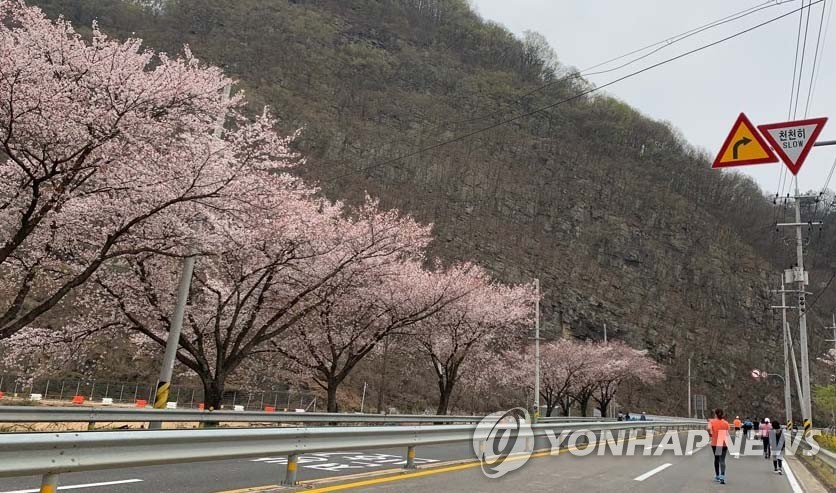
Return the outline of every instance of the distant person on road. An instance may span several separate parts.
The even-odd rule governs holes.
[[[760,425],[759,429],[759,433],[763,444],[764,455],[764,459],[768,460],[771,456],[770,437],[772,431],[772,427],[769,418],[764,418]]]
[[[646,413],[644,412],[643,411],[639,420],[642,421],[647,421]]]
[[[617,421],[622,422],[620,421],[624,421],[624,415],[623,413],[619,411],[617,417]]]
[[[773,425],[773,431],[771,439],[773,441],[772,446],[773,464],[774,472],[780,475],[783,475],[783,457],[784,453],[785,437],[783,433],[782,427],[778,421],[772,423]]]
[[[741,430],[742,426],[742,423],[739,417],[740,416],[736,416],[733,422],[734,426],[734,429],[737,435]]]
[[[748,439],[752,438],[752,430],[754,425],[749,417],[747,417],[743,422],[743,428],[745,437]]]
[[[724,417],[724,412],[720,407],[714,410],[714,418],[710,419],[706,428],[710,435],[711,445],[714,456],[714,461],[715,481],[725,485],[726,464],[725,460],[728,452],[728,438],[730,427],[729,423]]]
[[[625,421],[631,421],[631,417],[629,412],[626,412],[625,417],[624,416]]]

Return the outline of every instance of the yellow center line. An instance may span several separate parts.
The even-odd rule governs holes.
[[[430,469],[416,472],[404,473],[397,475],[332,486],[307,490],[306,493],[324,493],[344,490],[367,486],[410,479],[432,475],[469,469],[481,466],[481,461],[476,460],[473,462],[452,466]],[[555,455],[565,452],[579,450],[579,447],[560,448],[557,452],[552,452],[551,450],[533,453],[529,456],[522,455],[517,457],[508,457],[505,461],[516,461]]]
[[[412,472],[408,472],[377,478],[305,490],[305,493],[327,493],[392,482],[469,469],[481,466],[481,460],[474,460],[473,462]],[[581,450],[579,446],[559,448],[556,452],[548,450],[533,453],[529,456],[524,455],[507,457],[506,461],[516,461],[558,455],[562,453]],[[222,491],[216,493],[253,493],[279,487],[277,484],[261,486],[236,490]],[[617,443],[617,440],[608,440],[602,444]],[[601,446],[598,442],[595,447]]]

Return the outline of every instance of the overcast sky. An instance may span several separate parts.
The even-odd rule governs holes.
[[[606,88],[606,92],[627,102],[652,118],[672,122],[691,142],[715,155],[739,113],[744,111],[755,125],[787,120],[800,13],[795,14],[734,39]],[[564,64],[583,69],[649,44],[657,42],[765,2],[756,0],[470,0],[484,18],[497,21],[516,33],[533,30],[545,35]],[[618,72],[590,77],[593,82],[600,85],[627,73],[729,35],[801,7],[801,0],[785,0],[778,5],[774,0],[769,8],[666,47],[658,53]],[[819,48],[820,67],[808,117],[826,116],[831,118],[818,140],[836,140],[836,25],[836,15],[829,19],[831,25]],[[798,175],[801,189],[821,189],[836,157],[836,146],[815,148]],[[798,118],[803,118],[822,7],[821,3],[812,6]],[[736,168],[753,177],[764,190],[775,193],[783,163]],[[828,12],[836,0],[827,0]],[[836,189],[836,177],[828,188]],[[829,18],[825,11],[825,26]]]

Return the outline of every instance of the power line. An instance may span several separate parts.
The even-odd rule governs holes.
[[[775,22],[804,9],[825,0],[815,0],[807,5],[780,15],[728,36],[640,69],[608,82],[539,108],[496,123],[429,146],[424,147],[391,159],[323,181],[331,181],[343,178],[360,172],[364,172],[384,166],[460,141],[533,115],[538,114],[555,107],[578,99],[643,73],[723,43]]]
[[[834,271],[824,288],[822,288],[817,296],[807,306],[807,311],[810,311],[817,302],[823,295],[829,287],[836,277],[836,271]]]
[[[798,96],[795,91],[797,76],[798,78],[800,87],[800,76],[798,73],[798,63],[801,40],[801,36],[804,13],[804,0],[802,0],[802,8],[800,12],[797,32],[796,47],[793,66],[793,73],[787,119],[788,120],[792,119],[792,115],[794,104],[794,100],[797,101]],[[778,185],[776,189],[776,201],[779,196],[783,196],[784,189],[787,184],[788,173],[786,167],[782,166],[779,169],[779,178]]]
[[[793,69],[793,75],[788,113],[787,119],[790,120],[792,117],[792,112],[794,99],[798,64],[798,56],[800,51],[801,41],[801,36],[804,14],[803,9],[800,13],[797,34],[797,38],[795,55]],[[804,0],[802,0],[802,9],[804,5]]]
[[[808,34],[812,3],[810,3],[806,13],[807,15],[804,32],[803,43],[801,53],[801,59],[799,68],[798,81],[795,103],[793,111],[793,119],[797,118],[798,106],[800,98],[801,83],[803,79],[803,71],[805,59]]]
[[[825,12],[827,5],[826,0],[822,6],[821,11],[820,21],[814,55],[813,66],[805,106],[804,117],[806,118],[808,114],[812,94],[815,80],[818,76],[817,66],[822,62],[819,58],[819,49],[822,38],[822,34],[824,25]]]
[[[797,1],[797,0],[769,0],[683,32],[591,66],[547,82],[521,95],[507,104],[512,105],[519,105],[527,98],[552,86],[575,79],[614,72],[633,64],[654,54],[678,42],[708,30],[759,12],[769,8]],[[507,113],[512,109],[505,108],[460,120],[450,120],[433,124],[424,128],[428,130],[473,123]],[[590,72],[593,70],[652,48],[657,48],[618,66],[600,71]],[[403,140],[401,137],[390,141],[376,148],[384,147]]]
[[[819,68],[824,58],[824,54],[827,46],[827,42],[829,31],[830,20],[832,15],[834,2],[831,1],[828,8],[827,19],[824,26],[825,30],[823,38],[823,42],[822,49],[820,57]],[[812,91],[814,95],[817,88],[818,78],[817,76],[813,86]]]

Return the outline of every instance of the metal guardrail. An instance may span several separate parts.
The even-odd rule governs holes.
[[[617,421],[616,418],[584,417],[542,417],[538,419],[538,423],[545,423],[578,422],[587,422],[591,421],[600,422],[613,422]],[[626,422],[630,423],[639,422],[637,423],[656,422],[679,421],[689,421],[689,422],[706,424],[707,420],[696,418],[685,418],[664,416],[648,415],[646,417],[646,421],[641,421],[635,417]]]
[[[562,416],[542,417],[538,418],[537,423],[554,423],[577,422],[588,422],[592,421],[597,422],[614,422],[617,420],[614,418],[586,417],[581,417],[573,416],[569,417]]]
[[[816,457],[820,459],[828,465],[832,469],[836,472],[836,453],[832,452],[824,447],[817,443],[810,443],[816,441],[812,436],[808,436],[805,440],[807,446],[816,449]]]
[[[0,434],[0,477],[43,475],[43,483],[48,489],[57,486],[57,474],[108,469],[283,455],[288,455],[286,484],[294,484],[298,455],[303,453],[330,452],[344,450],[407,447],[407,468],[414,468],[415,446],[467,441],[472,440],[477,424],[435,426],[296,428],[177,430],[159,431],[122,431],[67,433],[28,433]],[[545,436],[548,432],[626,430],[656,428],[694,428],[698,424],[691,421],[670,421],[666,422],[597,422],[537,424],[531,426],[534,437]]]
[[[317,424],[341,423],[386,424],[409,423],[477,423],[483,416],[390,415],[376,414],[320,413],[232,411],[211,411],[168,409],[142,409],[83,407],[48,407],[0,406],[0,423],[47,423],[80,422],[94,423],[101,422],[177,422],[274,423],[281,424],[296,423]],[[593,418],[583,418],[588,421]]]

